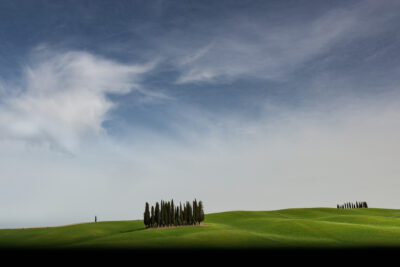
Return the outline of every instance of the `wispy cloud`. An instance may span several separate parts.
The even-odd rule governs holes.
[[[212,30],[206,45],[195,50],[184,48],[190,54],[177,61],[177,67],[181,74],[176,82],[180,84],[196,82],[224,82],[245,77],[275,80],[287,79],[287,75],[299,68],[304,64],[329,51],[336,46],[366,36],[370,37],[383,30],[396,15],[391,9],[397,5],[393,2],[381,3],[374,1],[366,1],[358,4],[330,10],[300,23],[294,18],[288,18],[283,23],[273,24],[263,23],[263,18],[237,17],[223,21],[222,25],[218,25],[217,30]]]
[[[45,144],[57,149],[70,152],[77,148],[81,138],[91,134],[98,134],[102,132],[102,123],[106,118],[108,112],[117,105],[107,98],[107,94],[127,94],[133,90],[137,90],[150,97],[156,97],[153,93],[143,90],[139,84],[141,75],[153,68],[155,64],[139,65],[126,65],[84,52],[75,51],[65,52],[49,52],[40,47],[32,57],[33,63],[26,66],[23,71],[22,88],[5,88],[0,105],[0,139],[15,139],[29,142]]]

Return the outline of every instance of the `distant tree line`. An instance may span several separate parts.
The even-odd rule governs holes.
[[[337,204],[337,208],[340,209],[345,209],[362,208],[368,208],[367,202],[360,202],[352,203],[349,202],[345,203],[341,205]]]
[[[194,200],[192,205],[188,200],[183,206],[180,202],[179,206],[175,206],[173,200],[166,202],[162,200],[160,204],[156,201],[156,205],[150,208],[149,203],[146,202],[145,206],[144,219],[144,223],[147,228],[156,227],[176,226],[187,225],[199,225],[204,219],[204,214],[203,205],[202,201],[197,202],[197,200]]]

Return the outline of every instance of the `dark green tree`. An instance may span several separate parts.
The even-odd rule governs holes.
[[[182,206],[182,205],[180,202],[179,211],[180,224],[183,225],[185,224],[184,219],[184,212]]]
[[[183,207],[183,219],[184,225],[187,225],[188,223],[188,212],[187,203],[185,203]]]
[[[164,218],[165,214],[164,209],[164,203],[161,199],[160,210],[160,227],[164,226]]]
[[[198,208],[197,201],[196,198],[193,202],[193,223],[196,224],[198,223]]]
[[[151,223],[150,222],[151,227],[154,227],[155,223],[155,213],[154,206],[151,206],[151,215],[150,219],[151,217],[150,221]]]
[[[158,202],[156,202],[155,213],[155,223],[157,227],[159,227],[161,222],[160,217],[160,207]]]
[[[169,226],[170,226],[171,223],[170,218],[171,220],[170,213],[170,202],[169,200],[166,204],[166,225]]]
[[[193,224],[193,210],[190,202],[188,200],[187,204],[188,210],[188,224],[191,225]]]
[[[199,222],[205,221],[204,220],[205,216],[204,215],[204,209],[202,201],[199,201]]]
[[[176,225],[175,220],[175,208],[174,203],[172,198],[171,203],[170,211],[171,225]]]
[[[178,226],[180,225],[179,218],[179,207],[176,207],[175,210],[175,225]]]
[[[151,226],[150,225],[150,214],[149,205],[146,201],[145,207],[144,218],[144,223],[146,226],[147,227]]]

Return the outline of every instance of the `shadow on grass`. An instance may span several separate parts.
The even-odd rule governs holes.
[[[127,233],[139,231],[140,231],[148,229],[145,227],[141,227],[143,228],[137,228],[137,229],[122,231],[118,233]]]

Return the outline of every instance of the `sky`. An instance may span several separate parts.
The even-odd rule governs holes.
[[[266,210],[309,207],[333,207],[344,202],[367,201],[370,207],[400,208],[400,172],[400,2],[395,0],[331,1],[271,1],[229,1],[153,0],[149,1],[23,0],[1,0],[0,9],[0,228],[61,225],[92,221],[96,215],[99,221],[142,219],[145,203],[172,199],[176,202],[198,199],[203,201],[206,213],[234,210]]]

